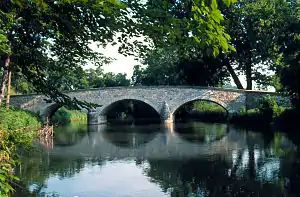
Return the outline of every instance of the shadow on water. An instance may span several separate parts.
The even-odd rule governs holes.
[[[148,125],[144,126],[122,125],[115,126],[107,125],[89,127],[80,123],[58,128],[54,141],[54,149],[59,151],[43,150],[22,154],[21,165],[14,171],[22,177],[21,183],[23,190],[18,189],[14,197],[42,197],[55,195],[61,197],[73,196],[84,197],[113,196],[117,197],[126,196],[136,197],[145,196],[168,196],[175,197],[214,196],[218,197],[247,196],[272,196],[276,197],[287,196],[300,196],[299,185],[299,153],[296,147],[287,136],[279,133],[267,136],[263,134],[233,127],[232,125],[193,123],[179,124],[167,128],[161,125]],[[207,155],[199,155],[201,147],[220,141],[227,139],[218,146],[211,146],[211,149],[221,148],[221,151],[209,150]],[[85,155],[83,151],[77,148],[73,154],[69,151],[78,146],[86,148],[91,155]],[[103,145],[111,148],[106,150],[97,150]],[[163,157],[153,157],[158,153],[167,155]],[[118,157],[118,152],[123,155],[126,151],[127,157]],[[90,156],[100,151],[102,154]],[[187,152],[183,151],[184,147],[188,147]],[[229,143],[231,149],[227,148]]]
[[[102,135],[105,140],[119,147],[122,147],[135,148],[148,143],[155,138],[157,134],[159,131],[160,127],[156,128],[152,126],[152,127],[147,126],[133,127],[127,127],[116,126],[112,127],[109,127],[106,129],[102,131]]]
[[[220,140],[221,139],[227,134],[228,130],[228,126],[225,124],[209,124],[198,122],[189,122],[191,123],[181,124],[176,124],[175,127],[175,132],[179,134],[179,136],[186,140],[190,142],[197,143],[208,143],[214,141]]]

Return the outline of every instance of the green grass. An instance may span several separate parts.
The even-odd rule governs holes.
[[[86,120],[87,118],[87,116],[85,112],[78,110],[72,110],[66,108],[66,107],[62,107],[56,112],[55,113],[51,119],[52,122],[55,123],[67,123],[76,121],[81,120]]]
[[[37,114],[27,111],[10,107],[7,109],[4,107],[0,107],[0,130],[9,131],[11,131],[29,127],[31,128],[36,127],[40,127],[41,125],[41,119]]]
[[[12,186],[12,182],[18,182],[19,178],[15,177],[11,172],[18,162],[19,155],[17,153],[19,147],[21,147],[25,150],[31,148],[31,143],[35,133],[34,131],[41,127],[41,121],[40,117],[36,114],[24,110],[16,109],[10,106],[7,110],[5,107],[0,107],[0,197],[8,197],[10,193],[14,191]]]

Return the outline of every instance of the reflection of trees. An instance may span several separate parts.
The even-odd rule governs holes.
[[[185,161],[181,160],[148,160],[149,166],[144,170],[147,176],[154,182],[160,185],[165,192],[170,192],[172,196],[214,196],[218,197],[225,196],[283,196],[285,192],[283,185],[285,177],[298,169],[298,174],[300,175],[300,165],[293,164],[293,168],[291,171],[291,162],[288,158],[293,158],[295,152],[294,147],[290,141],[285,137],[276,133],[273,139],[269,141],[268,145],[264,147],[263,141],[260,135],[252,132],[247,132],[245,136],[248,147],[237,149],[232,153],[232,162],[227,162],[225,158],[219,157],[217,159],[209,158],[190,159]],[[293,175],[289,176],[291,181],[291,185],[298,183],[299,185],[300,176]],[[297,194],[299,186],[292,191]]]
[[[155,128],[151,127],[144,127],[141,126],[137,127],[110,127],[105,130],[106,131],[102,131],[102,135],[104,139],[113,144],[117,146],[124,147],[129,147],[134,148],[140,146],[149,142],[155,138],[157,134],[157,132]]]
[[[196,159],[183,161],[181,160],[149,160],[149,168],[145,169],[146,174],[150,177],[152,181],[160,185],[165,192],[170,191],[172,196],[214,196],[218,197],[223,196],[283,196],[280,188],[268,183],[262,185],[260,181],[246,177],[247,176],[238,178],[230,174],[231,166],[221,158],[216,160]]]
[[[85,166],[86,164],[102,166],[104,161],[104,160],[97,158],[88,158],[65,156],[60,156],[50,155],[46,152],[37,151],[33,152],[27,153],[22,154],[21,163],[16,169],[16,173],[21,177],[22,177],[21,188],[17,187],[16,197],[24,196],[28,197],[33,196],[37,196],[41,197],[47,195],[40,193],[42,188],[46,187],[45,182],[50,176],[57,176],[62,179],[72,177],[76,174],[80,172]],[[27,188],[32,185],[36,185],[34,191],[30,192]]]
[[[211,124],[207,123],[193,122],[194,123],[186,124],[182,125],[178,124],[175,129],[176,131],[182,138],[191,142],[195,142],[206,143],[213,141],[219,140],[226,135],[227,131],[227,125],[225,124]]]
[[[74,123],[58,127],[59,128],[55,128],[55,134],[54,141],[55,145],[60,146],[71,146],[76,144],[87,134],[88,128],[86,124],[84,124],[80,121],[75,123]]]

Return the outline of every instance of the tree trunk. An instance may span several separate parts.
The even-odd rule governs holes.
[[[234,81],[234,82],[236,85],[238,89],[244,89],[240,81],[233,68],[230,64],[231,63],[227,60],[224,61],[226,67],[227,67],[228,70]]]
[[[10,96],[11,82],[11,71],[9,71],[8,76],[7,92],[6,103],[6,108],[10,107],[9,106],[10,100]]]
[[[10,56],[6,54],[5,56],[4,54],[4,63],[3,67],[4,69],[1,82],[0,87],[0,106],[3,100],[5,95],[5,91],[6,83],[8,79],[8,69],[10,61]]]
[[[251,65],[252,67],[251,62],[251,57],[250,60],[249,59],[246,65],[246,76],[247,88],[245,89],[249,90],[252,90],[252,70]]]

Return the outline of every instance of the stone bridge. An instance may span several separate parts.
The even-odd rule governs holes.
[[[205,100],[215,102],[227,110],[229,116],[238,112],[245,106],[249,108],[257,107],[257,99],[265,95],[270,94],[275,95],[278,100],[286,100],[286,98],[271,92],[259,91],[251,91],[230,89],[199,87],[173,86],[157,86],[153,87],[149,86],[136,86],[134,87],[118,87],[82,90],[78,90],[64,93],[72,98],[76,98],[79,100],[101,105],[101,107],[88,111],[88,120],[89,124],[100,124],[106,122],[106,113],[113,104],[119,101],[126,100],[136,100],[144,102],[150,106],[159,114],[162,121],[165,122],[173,122],[175,113],[182,105],[195,100]],[[46,96],[35,94],[31,94],[27,95],[11,95],[11,105],[24,109],[38,113],[45,118],[50,117],[60,108],[59,104],[46,102]]]

